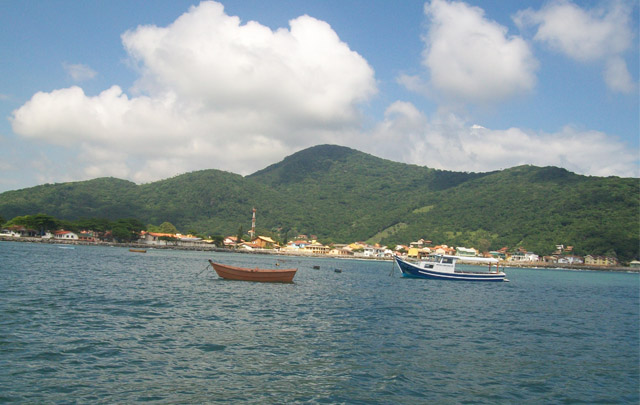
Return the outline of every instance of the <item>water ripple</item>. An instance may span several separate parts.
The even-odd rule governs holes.
[[[638,275],[510,269],[512,283],[496,285],[436,282],[389,277],[389,263],[342,260],[291,258],[289,264],[300,269],[293,284],[262,284],[222,281],[211,272],[199,274],[210,254],[198,252],[150,251],[145,255],[131,255],[126,249],[77,246],[73,251],[46,246],[2,242],[0,252],[0,402],[49,403],[53,402],[110,403],[150,402],[159,403],[297,403],[556,403],[561,402],[638,403],[639,357]],[[217,253],[217,259],[233,265],[259,266],[272,259],[259,256]]]

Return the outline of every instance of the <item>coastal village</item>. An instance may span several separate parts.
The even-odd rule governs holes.
[[[430,240],[422,239],[411,242],[407,245],[385,246],[358,241],[347,244],[335,244],[326,245],[318,241],[315,235],[297,235],[295,239],[281,245],[269,236],[263,236],[255,234],[255,218],[252,228],[248,233],[248,240],[241,239],[236,236],[228,236],[223,239],[222,246],[215,246],[214,240],[188,235],[141,231],[138,240],[129,245],[144,248],[171,248],[197,250],[211,250],[221,248],[242,252],[283,254],[291,255],[338,257],[342,258],[389,259],[396,255],[411,259],[421,259],[432,254],[445,255],[453,255],[461,257],[491,257],[499,259],[506,266],[582,266],[615,267],[620,265],[615,257],[592,255],[580,256],[573,254],[573,247],[557,244],[554,254],[546,256],[540,256],[523,248],[510,249],[505,247],[495,251],[481,252],[473,247],[449,246],[445,244],[435,245]],[[20,226],[11,226],[0,229],[0,237],[4,240],[37,240],[58,243],[97,244],[109,242],[108,238],[102,238],[95,232],[89,230],[76,232],[65,230],[48,231],[40,236],[37,231]],[[640,261],[635,260],[629,264],[631,268],[640,269]]]

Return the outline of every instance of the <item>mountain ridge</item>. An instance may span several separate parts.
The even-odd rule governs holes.
[[[47,214],[62,219],[104,217],[109,219],[136,218],[154,225],[167,221],[184,231],[193,230],[208,234],[237,234],[239,227],[249,230],[252,207],[258,208],[258,232],[280,238],[300,233],[317,235],[322,241],[341,243],[357,240],[374,240],[387,244],[404,243],[422,238],[452,245],[492,248],[523,246],[540,254],[549,253],[557,244],[574,245],[577,250],[596,254],[615,253],[626,258],[638,258],[640,213],[639,215],[638,179],[582,176],[561,168],[524,165],[502,170],[483,173],[454,172],[390,161],[349,148],[333,145],[319,145],[294,153],[280,161],[246,176],[213,169],[200,170],[141,185],[115,178],[100,178],[80,182],[49,184],[0,194],[0,215],[7,220],[19,215]]]

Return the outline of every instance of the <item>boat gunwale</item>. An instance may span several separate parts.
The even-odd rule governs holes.
[[[242,271],[246,272],[265,273],[282,273],[293,272],[298,270],[297,268],[281,269],[265,269],[256,267],[252,268],[233,266],[217,263],[210,261],[211,264],[223,267],[228,269]]]

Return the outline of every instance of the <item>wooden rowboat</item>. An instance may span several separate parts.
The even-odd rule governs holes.
[[[219,276],[224,279],[250,281],[263,282],[292,282],[293,279],[298,269],[273,269],[245,268],[232,266],[215,263],[209,259],[209,262]]]

